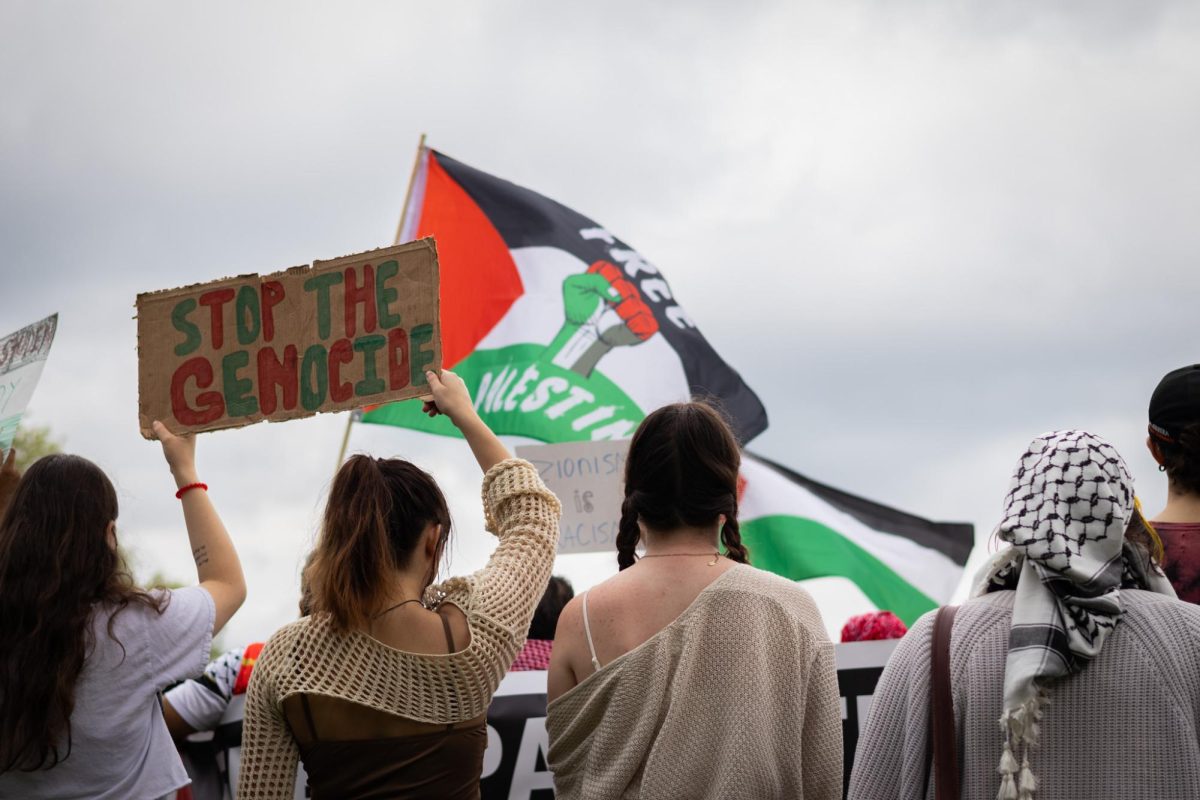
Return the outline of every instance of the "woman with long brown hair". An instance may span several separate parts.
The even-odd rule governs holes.
[[[175,591],[137,589],[116,547],[117,492],[97,465],[78,456],[58,454],[41,458],[21,477],[0,523],[0,797],[29,798],[156,798],[188,784],[188,779],[164,723],[157,694],[170,684],[199,673],[207,662],[213,633],[220,630],[245,599],[245,585],[236,552],[194,469],[194,438],[174,436],[157,421],[153,427],[176,482],[200,585]]]
[[[275,632],[263,650],[253,672],[247,698],[238,798],[292,798],[298,759],[304,763],[313,800],[369,798],[478,798],[486,736],[486,711],[494,691],[520,649],[535,608],[548,581],[556,547],[560,506],[530,463],[513,458],[476,413],[463,382],[451,372],[427,373],[433,397],[426,411],[446,414],[461,432],[484,472],[483,497],[486,524],[500,542],[484,570],[432,587],[450,531],[450,518],[442,492],[431,476],[407,461],[355,455],[340,468],[331,487],[323,524],[306,577],[312,596],[312,614]]]
[[[842,789],[841,725],[833,648],[813,599],[797,584],[749,566],[749,555],[741,542],[737,520],[740,450],[726,421],[709,405],[693,402],[662,407],[644,420],[630,443],[617,545],[621,573],[574,598],[562,612],[550,664],[548,717],[549,757],[558,798],[836,798]]]

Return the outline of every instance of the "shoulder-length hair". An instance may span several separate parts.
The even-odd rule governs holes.
[[[326,616],[337,630],[368,626],[371,617],[388,597],[388,579],[393,570],[407,567],[428,525],[440,525],[433,561],[423,583],[428,587],[436,575],[452,525],[446,499],[433,477],[411,463],[400,459],[379,459],[361,454],[350,457],[334,477],[321,531],[302,579],[311,594],[311,613]]]

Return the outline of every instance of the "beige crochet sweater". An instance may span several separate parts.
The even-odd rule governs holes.
[[[284,699],[301,692],[335,697],[417,721],[442,724],[469,720],[485,712],[499,683],[522,646],[533,614],[550,576],[559,532],[560,505],[529,462],[511,458],[492,467],[484,477],[482,490],[487,529],[501,539],[486,568],[467,578],[453,578],[429,591],[435,602],[455,603],[466,615],[471,636],[468,648],[454,654],[416,654],[393,649],[360,632],[336,633],[323,619],[306,617],[281,628],[269,639],[256,664],[247,693],[238,798],[292,798],[299,751],[281,710]]]
[[[616,798],[644,798],[648,800],[751,798],[755,800],[840,800],[842,789],[842,727],[834,650],[812,597],[795,583],[748,566],[734,566],[708,586],[679,618],[638,647],[609,663],[548,705],[549,760],[559,800],[612,800]]]

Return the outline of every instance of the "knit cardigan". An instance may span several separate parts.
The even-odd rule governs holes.
[[[443,724],[465,721],[484,714],[499,683],[522,646],[535,609],[550,576],[559,532],[560,503],[542,482],[536,469],[526,461],[511,458],[492,467],[485,476],[482,490],[487,530],[497,534],[500,542],[484,569],[467,578],[454,578],[430,590],[427,596],[458,606],[466,616],[471,638],[465,650],[450,654],[417,654],[394,649],[359,631],[338,632],[322,617],[305,617],[280,629],[268,640],[255,666],[247,694],[238,798],[292,800],[299,749],[285,720],[282,704],[287,697],[300,693],[317,694],[341,699],[416,721]]]
[[[1051,683],[1039,743],[1030,753],[1031,766],[1041,782],[1036,797],[1050,800],[1158,800],[1200,798],[1200,607],[1143,590],[1120,590],[1125,613],[1097,657],[1079,673]],[[925,780],[928,751],[931,613],[921,618],[899,644],[881,678],[856,752],[848,800],[917,800],[934,797]],[[1005,662],[1015,591],[1000,591],[966,602],[957,613],[951,639],[951,678],[963,800],[995,800],[1001,783],[997,768],[1002,746],[1000,725]]]
[[[559,800],[611,800],[630,797],[651,800],[749,798],[756,800],[839,800],[842,792],[842,729],[834,650],[812,597],[796,583],[748,566],[738,565],[714,580],[674,622],[634,649],[608,663],[548,705],[549,762]]]

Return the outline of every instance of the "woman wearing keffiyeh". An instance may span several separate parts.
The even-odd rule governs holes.
[[[1005,516],[998,528],[999,538],[1013,546],[993,561],[976,593],[1005,589],[1016,589],[1004,681],[1004,710],[999,722],[1006,739],[1000,762],[1001,785],[998,800],[1029,800],[1037,786],[1030,764],[1027,751],[1038,742],[1042,707],[1052,680],[1081,670],[1098,655],[1122,615],[1121,588],[1143,589],[1175,597],[1169,582],[1153,567],[1143,546],[1126,540],[1129,524],[1151,531],[1141,518],[1130,473],[1114,447],[1087,432],[1069,431],[1049,433],[1034,440],[1018,463],[1005,504]]]
[[[1012,546],[992,558],[955,620],[951,642],[951,672],[963,798],[1007,800],[1200,797],[1200,612],[1180,601],[1154,561],[1162,554],[1154,532],[1141,515],[1127,466],[1111,444],[1083,431],[1059,431],[1037,437],[1018,461],[997,530],[998,538]],[[927,797],[929,660],[932,614],[920,620],[898,648],[881,679],[855,761],[849,798],[923,798]]]

